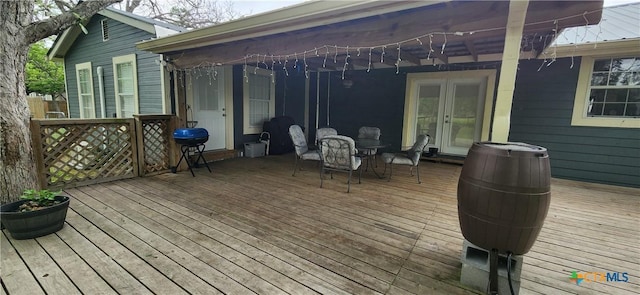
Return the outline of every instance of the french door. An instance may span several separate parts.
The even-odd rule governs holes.
[[[466,155],[472,143],[479,140],[481,135],[483,113],[487,79],[483,77],[469,78],[431,79],[421,79],[413,81],[416,106],[415,135],[427,133],[431,136],[429,147],[439,148],[439,153],[454,155]]]

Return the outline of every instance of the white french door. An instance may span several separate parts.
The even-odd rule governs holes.
[[[226,126],[225,122],[226,110],[225,105],[224,68],[217,68],[215,78],[209,73],[198,75],[192,79],[192,90],[193,104],[192,108],[193,112],[189,111],[187,113],[189,120],[197,121],[196,127],[207,129],[209,136],[209,140],[205,145],[205,150],[211,150],[224,149],[226,145]],[[189,117],[193,114],[193,118]]]
[[[415,130],[415,135],[427,133],[431,136],[429,147],[439,148],[439,153],[454,155],[466,155],[473,142],[480,140],[487,79],[483,77],[475,78],[427,79],[421,79],[413,81],[416,107]]]

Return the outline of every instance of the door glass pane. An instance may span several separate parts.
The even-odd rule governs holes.
[[[431,136],[431,142],[435,142],[437,134],[436,130],[437,126],[438,115],[440,100],[440,93],[441,89],[440,85],[420,85],[418,91],[418,99],[416,127],[416,137],[421,134],[427,134]]]
[[[195,78],[196,81],[194,87],[194,98],[199,108],[198,110],[205,111],[216,111],[219,109],[218,102],[221,77],[214,77],[210,71],[209,73],[203,73],[202,75]]]
[[[455,85],[453,105],[451,117],[451,127],[449,139],[449,146],[462,147],[470,147],[474,140],[476,121],[476,116],[478,101],[478,97],[480,89],[480,85],[474,84],[464,85],[458,84]]]

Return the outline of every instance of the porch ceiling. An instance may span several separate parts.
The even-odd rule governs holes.
[[[400,53],[399,66],[407,66],[500,60],[504,44],[509,5],[509,1],[461,1],[399,2],[377,2],[365,1],[355,5],[350,5],[332,10],[325,7],[325,11],[308,12],[305,16],[282,18],[270,23],[255,24],[263,15],[236,21],[236,27],[246,24],[242,29],[228,30],[222,25],[138,44],[138,48],[167,55],[172,63],[181,68],[220,64],[250,64],[270,68],[287,60],[291,66],[298,59],[298,65],[313,69],[326,68],[330,70],[341,70],[345,68],[373,68],[395,67]],[[596,24],[600,21],[603,0],[595,1],[531,1],[528,8],[521,45],[521,50],[530,57],[535,57],[554,40],[555,32],[568,27]],[[318,1],[294,7],[290,9],[320,9]],[[295,12],[286,9],[276,12],[272,16],[284,15]]]

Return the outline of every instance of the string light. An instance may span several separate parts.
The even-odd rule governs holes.
[[[553,47],[552,60],[547,64],[547,68],[549,66],[556,61],[557,53],[557,42],[554,42]],[[555,38],[558,32],[558,20],[556,20],[554,21],[555,27],[556,28],[552,29],[553,33],[553,37],[554,41],[556,38]],[[545,44],[546,42],[546,37],[545,39]]]
[[[275,83],[275,64],[276,62],[273,55],[271,55],[272,63],[271,71],[272,83]]]
[[[323,63],[323,68],[326,68],[326,62],[329,52],[329,50],[327,46],[325,46],[326,51]]]
[[[429,52],[427,58],[428,59],[430,59],[432,52],[434,52],[433,48],[432,44],[433,46],[433,39],[432,41],[433,36],[431,33],[429,36]]]
[[[602,21],[600,21],[600,23],[598,25],[599,30],[596,36],[594,45],[594,49],[598,48],[597,47],[598,41],[600,36],[602,32],[602,26],[601,28]]]
[[[588,31],[588,27],[589,23],[588,18],[586,16],[587,12],[585,11],[583,14],[583,18],[585,21],[585,27],[584,25],[585,32],[581,41],[584,41],[586,39]],[[577,34],[576,35],[577,37]]]
[[[444,35],[444,43],[442,44],[441,53],[442,54],[444,54],[444,50],[447,42],[447,37],[446,33],[442,35]]]
[[[369,53],[368,56],[368,65],[367,72],[370,72],[371,68],[372,58],[372,53],[373,47],[370,47]]]
[[[257,73],[257,69],[259,68],[259,55],[256,55],[256,65],[254,69],[254,75],[258,74]]]
[[[433,47],[433,37],[436,35],[443,35],[444,41],[440,49],[440,53],[444,54],[448,40],[446,35],[451,34],[457,36],[471,35],[476,33],[503,30],[506,27],[497,27],[473,31],[437,32],[431,32],[407,39],[391,43],[369,46],[369,52],[367,72],[370,72],[372,65],[372,52],[374,48],[381,48],[382,52],[379,60],[383,64],[387,46],[396,46],[398,51],[398,57],[396,61],[396,73],[399,73],[399,67],[402,60],[400,55],[402,44],[408,42],[416,42],[422,46],[424,46],[421,38],[429,37],[429,47],[427,60],[432,59],[432,55],[435,51]],[[275,60],[277,59],[279,64],[283,64],[282,70],[288,75],[287,65],[289,56],[293,55],[297,62],[292,66],[297,69],[298,59],[297,53],[302,53],[305,66],[305,76],[309,78],[309,67],[306,57],[307,53],[319,56],[318,50],[325,47],[325,54],[322,67],[326,69],[326,63],[329,53],[329,46],[333,47],[335,51],[334,56],[334,63],[338,63],[337,59],[341,48],[346,48],[346,55],[342,71],[346,70],[349,60],[349,46],[341,46],[335,45],[326,45],[307,50],[286,55],[271,55],[272,61],[271,71],[275,77]],[[214,80],[217,75],[216,67],[228,64],[234,64],[240,62],[244,62],[243,71],[243,75],[246,81],[248,81],[248,60],[253,57],[256,57],[256,68],[253,73],[257,75],[257,68],[260,67],[260,59],[262,56],[262,63],[265,68],[270,69],[266,62],[267,54],[249,54],[240,59],[213,63],[204,61],[193,68],[197,68],[213,66],[213,70],[208,72],[210,76],[213,72]],[[559,32],[559,21],[578,17],[582,17],[586,22],[585,26],[588,26],[588,20],[587,15],[602,10],[599,10],[586,12],[553,20],[554,28],[552,36],[555,38]],[[557,42],[555,42],[550,63],[547,59],[547,55],[543,51],[544,61],[540,68],[551,65],[557,59]],[[171,67],[176,70],[183,71],[190,75],[202,75],[202,72],[185,71],[188,69],[179,69],[175,68],[175,62],[185,55],[184,51],[180,57],[173,59],[173,63],[168,63],[167,68]],[[530,50],[534,48],[536,35],[532,38],[526,37],[521,44],[521,49],[525,51],[527,43],[531,44]],[[543,24],[551,22],[552,20],[545,20],[537,22],[524,24],[525,27]],[[547,42],[550,35],[540,35],[538,43],[544,39],[543,49],[547,47]],[[582,40],[584,41],[588,33],[588,27],[586,27]],[[596,42],[602,31],[601,25],[599,25],[599,31],[596,37]],[[358,58],[361,54],[361,47],[357,47],[357,54]],[[282,57],[286,58],[284,64],[282,62]],[[436,66],[435,59],[432,64]],[[573,67],[573,55],[572,58],[572,63],[571,67]],[[594,47],[597,48],[597,41]],[[439,64],[439,68],[443,67]]]
[[[401,60],[401,55],[400,57],[401,52],[400,43],[398,43],[397,46],[398,46],[397,49],[398,53],[397,54],[397,60],[395,64],[396,68],[396,74],[399,74],[399,68]]]
[[[247,82],[248,82],[247,65],[247,59],[245,56],[243,71],[243,75],[246,81]]]
[[[306,59],[306,50],[303,54],[303,59],[305,68],[304,69],[305,76],[308,80],[309,76],[308,69],[308,65]]]
[[[297,53],[294,53],[295,57],[295,62],[293,66],[294,70],[295,69],[297,68],[298,60]]]
[[[289,76],[288,69],[287,71],[288,56],[285,56],[285,61],[283,65],[283,69],[285,73],[286,76]]]
[[[343,68],[342,73],[342,79],[343,81],[345,77],[345,73],[349,63],[348,62],[349,56],[350,58],[349,51],[349,47],[347,46],[346,50],[346,54]]]

